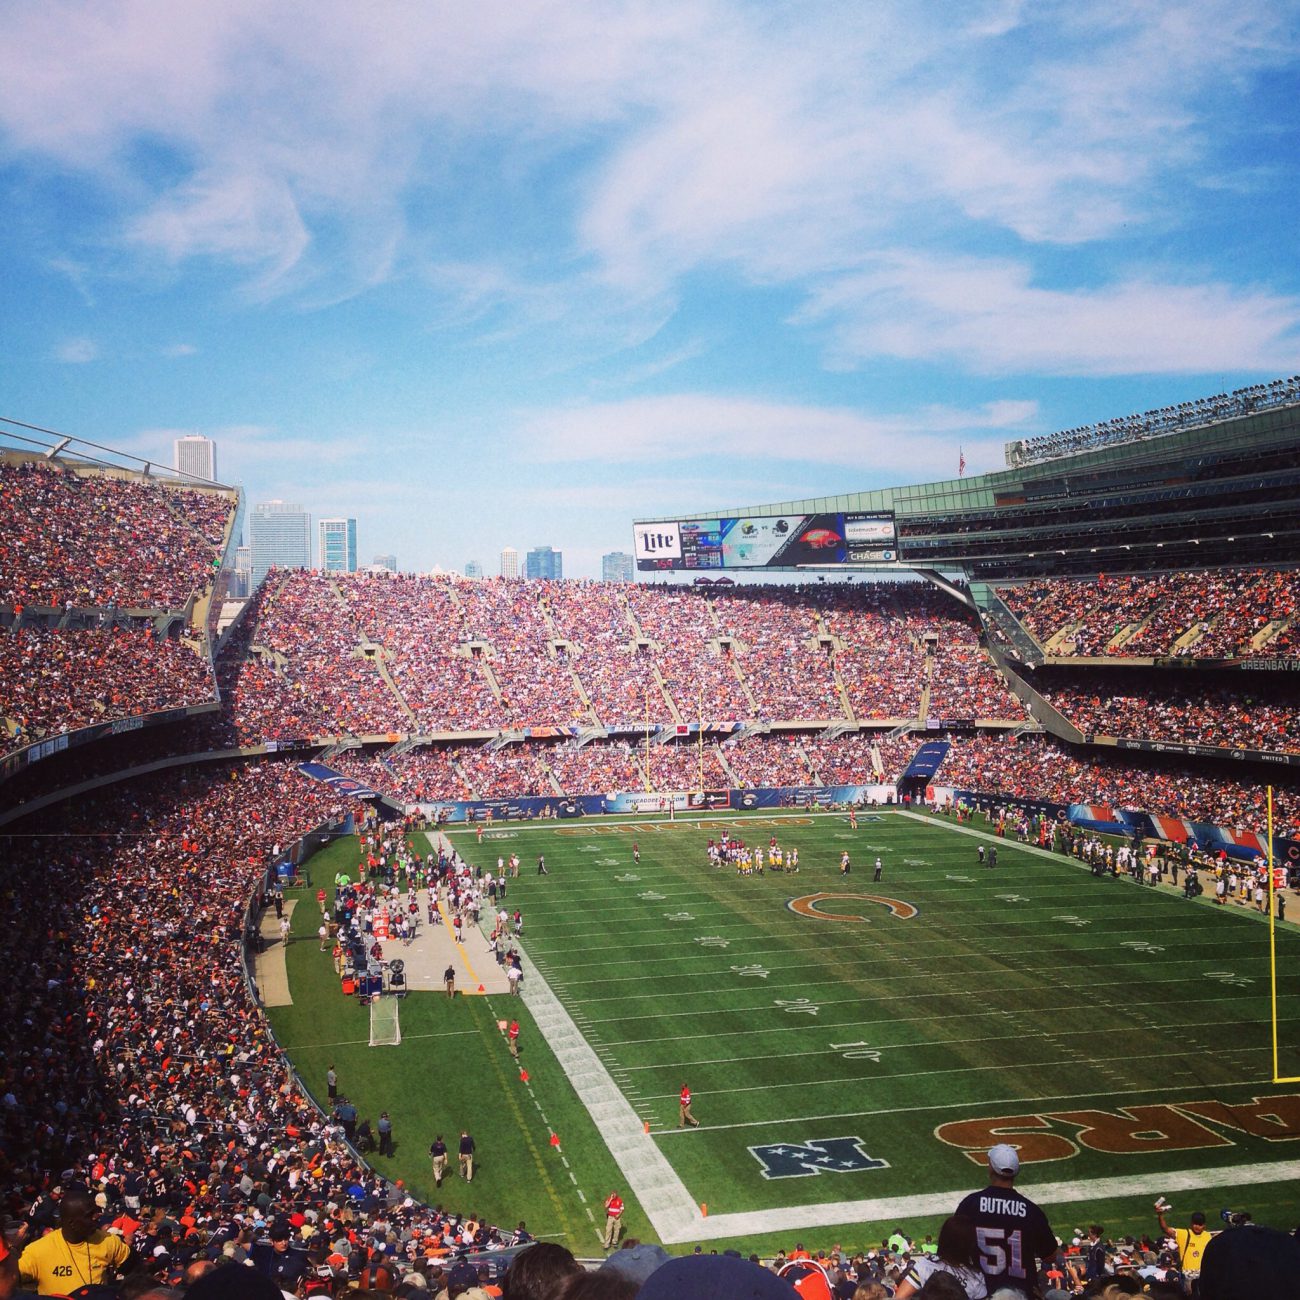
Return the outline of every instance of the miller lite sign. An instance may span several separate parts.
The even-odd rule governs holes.
[[[634,531],[635,556],[637,560],[676,560],[682,558],[680,526],[677,522],[637,524]]]

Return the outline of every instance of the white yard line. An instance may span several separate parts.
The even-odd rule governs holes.
[[[675,1238],[671,1244],[694,1240],[713,1240],[786,1231],[949,1214],[971,1188],[967,1187],[955,1191],[716,1215],[703,1220],[698,1231],[683,1238]],[[1300,1160],[1208,1170],[1199,1169],[1040,1184],[1022,1183],[1019,1189],[1040,1205],[1066,1205],[1094,1200],[1232,1186],[1255,1186],[1300,1178]]]
[[[1098,1098],[1106,1099],[1152,1096],[1171,1093],[1185,1093],[1190,1089],[1206,1085],[1193,1083],[1123,1090],[1110,1089],[1073,1094],[1052,1095],[1027,1099],[1024,1095],[973,1100],[966,1098],[958,1101],[889,1108],[873,1107],[867,1110],[827,1113],[724,1124],[701,1124],[693,1129],[667,1128],[655,1131],[659,1137],[688,1136],[715,1131],[730,1131],[753,1128],[780,1128],[784,1125],[956,1110],[969,1110],[973,1105],[981,1108],[1012,1105],[1038,1107],[1048,1103],[1070,1102]],[[1251,1087],[1262,1093],[1271,1086],[1265,1080],[1238,1085],[1217,1085],[1221,1087]]]
[[[1147,982],[1162,969],[1179,964],[1202,964],[1210,959],[1203,955],[1184,957],[1149,956],[1141,951],[1132,955],[1119,950],[1114,957],[1128,959],[1129,963],[1146,962],[1141,968]],[[644,993],[599,995],[580,999],[568,999],[568,1005],[586,1007],[624,1001],[641,1001]],[[677,991],[672,995],[676,998],[713,995],[735,991],[735,983],[715,987],[699,986]],[[1049,977],[1041,970],[1000,967],[997,973],[1029,979],[1037,983]],[[800,993],[823,986],[844,987],[843,976],[819,981],[799,980],[793,989]],[[892,971],[898,967],[897,958],[885,959],[840,960],[842,965],[866,966],[881,965]],[[1093,989],[1106,986],[1093,980],[1081,985],[1067,983],[1058,977],[1050,977],[1052,988]],[[823,963],[770,968],[771,975],[784,976],[787,972],[805,969],[825,969]],[[1113,943],[1098,948],[1055,950],[1061,956],[1090,951],[1113,951]],[[676,976],[656,976],[660,980],[674,978],[699,978],[691,972]],[[1243,958],[1238,955],[1240,964],[1251,962],[1265,962],[1265,958]],[[952,958],[961,961],[970,961],[969,955],[953,953]],[[1112,969],[1130,969],[1116,961]],[[770,986],[790,989],[778,980]],[[754,954],[751,949],[745,949],[746,959]],[[877,1000],[864,994],[859,1000]],[[754,984],[755,989],[768,986]]]
[[[866,1081],[888,1085],[900,1080],[929,1078],[950,1075],[964,1075],[992,1071],[1005,1073],[1010,1069],[1029,1069],[1061,1064],[1059,1056],[1043,1062],[1022,1061],[1011,1067],[1004,1062],[984,1065],[966,1065],[928,1070],[873,1074]],[[1128,1053],[1114,1057],[1085,1056],[1078,1063],[1079,1068],[1147,1059],[1175,1060],[1185,1058],[1203,1059],[1257,1052],[1271,1052],[1271,1044],[1252,1047],[1227,1049],[1219,1051],[1196,1047],[1180,1052],[1163,1051],[1144,1054]],[[772,1093],[786,1088],[813,1089],[819,1087],[843,1087],[846,1083],[863,1081],[846,1079],[843,1075],[832,1078],[801,1080],[742,1087],[729,1086],[726,1090],[727,1095],[752,1092]],[[677,1092],[649,1095],[648,1101],[671,1100],[677,1096]],[[771,1123],[785,1122],[778,1117],[767,1121]],[[1183,1086],[1196,1086],[1194,1081]],[[1045,1032],[1042,1037],[1053,1037]],[[701,1132],[708,1126],[700,1125]]]
[[[592,1017],[591,1024],[598,1025],[677,1019],[684,1017],[702,1018],[708,1016],[733,1014],[737,1011],[754,1012],[772,1009],[768,1006],[738,1007],[678,1011],[629,1016]],[[1037,972],[1005,972],[1020,975],[1035,981],[1045,991],[1060,992],[1075,990],[1096,1000],[1096,992],[1111,988],[1132,989],[1136,972],[1131,972],[1129,978],[1109,981],[1086,981],[1076,984],[1057,979],[1052,980],[1050,988],[1041,984],[1041,978]],[[866,997],[858,995],[848,998],[818,1000],[817,1005],[822,1008],[843,1005],[860,1005],[865,1002],[876,1004],[895,1002],[915,1003],[924,997],[955,996],[951,994],[924,994],[908,993]],[[1142,982],[1148,987],[1159,979],[1157,972],[1151,969]],[[1279,997],[1300,997],[1300,993],[1288,993]],[[814,986],[802,983],[797,989],[802,990]],[[986,1014],[998,1014],[995,1009]],[[1031,1014],[1041,1014],[1036,1010]]]
[[[811,1027],[805,1023],[760,1028],[669,1036],[657,1035],[647,1038],[632,1040],[605,1040],[603,1045],[611,1050],[622,1047],[643,1044],[693,1041],[701,1039],[716,1040],[724,1037],[743,1036],[751,1038],[768,1034],[810,1032],[819,1028],[832,1031],[881,1025],[894,1026],[907,1021],[907,1017],[888,1017],[827,1023]],[[959,1020],[1004,1015],[999,1011],[986,1009],[976,1011],[926,1016],[926,1023],[951,1020]],[[1233,994],[1212,998],[1198,997],[1195,1004],[1199,1008],[1221,1002],[1240,1004],[1240,995]],[[1076,999],[1064,1005],[1035,1009],[1034,1015],[1043,1015],[1056,1011],[1077,1009],[1079,1003]],[[1191,1023],[1199,1028],[1204,1022],[1199,1020]],[[1272,1020],[1247,1023],[1269,1024]]]
[[[1026,1038],[1083,1037],[1082,1031],[1063,1035],[1053,1031],[1018,1028],[1011,1033],[1000,1035],[903,1042],[873,1042],[864,1045],[875,1051],[903,1051],[942,1046],[1022,1041]],[[711,1065],[739,1065],[752,1062],[778,1059],[789,1060],[792,1052],[788,1048],[780,1052],[747,1056],[666,1061],[661,1060],[650,1064],[622,1066],[614,1073],[627,1073],[663,1069],[673,1071]],[[1150,1033],[1145,1025],[1127,1025],[1111,1025],[1088,1030],[1086,1035],[1091,1038],[1120,1033]],[[1161,1016],[1160,1028],[1170,1031],[1205,1027],[1202,1017],[1190,1022],[1177,1022]],[[801,1046],[797,1052],[801,1059],[842,1053],[844,1046],[816,1049]],[[1272,1025],[1271,1019],[1234,1021],[1236,1027]],[[1300,1017],[1279,1018],[1279,1023],[1300,1023]],[[690,1037],[712,1039],[716,1035],[697,1035]],[[611,1047],[626,1045],[616,1043],[607,1045]],[[655,1042],[678,1041],[655,1039]],[[856,1022],[862,1024],[878,1022]]]
[[[1063,947],[1058,944],[1048,948],[1016,948],[1016,956],[1061,956],[1092,952],[1110,952],[1117,956],[1127,956],[1122,952],[1115,952],[1119,932],[1111,931],[1105,944]],[[840,965],[858,967],[875,965],[896,966],[896,957],[848,957],[838,953],[836,959]],[[593,985],[644,982],[644,973],[603,978],[583,977],[584,988]],[[824,962],[800,962],[768,968],[773,975],[806,969],[824,969]],[[748,958],[766,956],[770,953],[791,954],[790,946],[786,944],[775,948],[746,947],[744,955]],[[620,965],[644,966],[646,961],[584,963],[576,965],[597,965],[603,968]],[[1207,948],[1221,946],[1239,949],[1239,939],[1224,940],[1198,945]],[[691,971],[655,976],[657,980],[671,978],[698,979],[697,973]],[[942,952],[951,952],[951,937],[935,942]],[[920,944],[908,944],[908,951],[914,956],[925,956]],[[1175,964],[1198,959],[1169,957],[1165,964]],[[952,953],[953,958],[969,961],[972,954]],[[686,956],[646,960],[681,962]],[[709,957],[717,954],[702,952],[687,954],[692,957]],[[973,954],[988,960],[999,960],[995,955]],[[1161,937],[1168,937],[1171,931],[1160,931]],[[576,964],[566,963],[566,973]]]
[[[1154,931],[1151,927],[1137,927],[1133,930],[1109,929],[1107,933],[1108,943],[1098,948],[1062,947],[1058,944],[1047,948],[1017,948],[1017,954],[1060,954],[1111,949],[1129,933],[1146,939],[1156,935],[1168,937],[1184,933],[1204,933],[1205,926],[1167,926]],[[633,966],[639,969],[652,962],[680,962],[690,959],[704,960],[717,955],[708,950],[694,950],[688,953],[675,952],[662,957],[642,957],[618,959],[599,959],[588,962],[565,962],[566,972],[596,967],[603,969],[622,966]],[[746,955],[764,956],[775,953],[790,954],[792,950],[790,942],[786,941],[772,946],[746,946]],[[649,946],[676,950],[695,941],[682,939]],[[1234,937],[1221,940],[1207,941],[1204,946],[1211,947],[1219,945],[1240,947],[1240,938]],[[584,977],[584,983],[612,982],[624,978],[641,978],[637,976],[611,977],[609,981]],[[951,949],[951,937],[935,941],[936,945],[946,950]],[[918,933],[915,950],[919,952],[925,935]],[[909,952],[914,946],[909,943]]]

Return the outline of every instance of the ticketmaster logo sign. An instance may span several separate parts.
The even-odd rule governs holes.
[[[635,555],[637,559],[680,559],[682,555],[680,532],[680,526],[676,523],[641,525],[636,526],[634,534]]]

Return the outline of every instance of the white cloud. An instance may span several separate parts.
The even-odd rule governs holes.
[[[260,292],[271,290],[295,266],[311,241],[291,190],[283,177],[250,171],[213,168],[176,189],[133,222],[127,234],[132,241],[157,249],[172,263],[197,255],[224,257],[241,266],[261,267],[257,283]]]
[[[194,344],[179,342],[163,347],[162,352],[163,356],[170,359],[186,358],[197,354],[199,350]]]
[[[1025,432],[1037,413],[1035,402],[1002,400],[967,412],[939,406],[907,414],[874,416],[843,408],[803,406],[697,394],[681,394],[563,408],[537,413],[523,421],[517,438],[523,455],[539,461],[600,461],[648,465],[719,457],[749,463],[766,460],[851,466],[863,471],[918,474],[928,465],[934,472],[951,461],[955,466],[957,442],[964,436],[970,455],[981,442],[994,442],[989,433]]]
[[[100,345],[94,340],[87,337],[77,337],[64,340],[55,347],[53,353],[54,359],[64,364],[85,364],[98,360],[101,354]]]
[[[898,253],[828,283],[813,293],[798,319],[830,324],[837,353],[848,361],[877,355],[955,363],[981,373],[1038,372],[1097,376],[1141,373],[1278,372],[1294,370],[1300,361],[1300,299],[1223,284],[1180,284],[1139,278],[1085,289],[1056,289],[1033,285],[1028,267],[1015,262],[960,258],[943,260]]]
[[[870,287],[857,273],[865,253],[903,246],[938,264],[998,251],[1089,245],[1133,231],[1189,227],[1185,195],[1209,169],[1238,120],[1230,98],[1295,55],[1294,3],[1243,7],[1238,0],[1157,0],[1141,5],[972,0],[955,22],[949,10],[888,2],[816,12],[719,0],[526,0],[469,7],[397,0],[378,8],[334,0],[266,6],[246,0],[183,7],[147,0],[95,6],[52,0],[0,10],[0,40],[9,56],[0,90],[0,132],[13,155],[43,158],[101,180],[121,220],[117,233],[144,260],[178,268],[195,258],[231,267],[255,300],[294,292],[318,308],[402,276],[434,280],[433,310],[460,327],[477,312],[492,342],[563,326],[581,344],[603,328],[607,350],[632,345],[662,324],[692,273],[721,269],[740,283],[815,288],[804,322],[824,318],[827,296]],[[1192,309],[1195,318],[1161,350],[1135,322],[1135,370],[1200,365],[1202,315],[1225,303],[1244,353],[1264,348],[1274,314],[1266,295],[1217,283],[1171,291],[1124,273],[1122,244],[1107,273],[1132,291],[1077,290],[1094,335],[1126,307]],[[837,340],[844,353],[915,354],[932,319],[924,313],[892,334],[853,313]],[[1027,336],[999,351],[946,325],[940,352],[995,369],[1026,353],[1036,368],[1056,365],[1049,342]],[[1118,373],[1124,349],[1094,341],[1085,373]],[[456,207],[471,168],[484,227]],[[502,229],[501,210],[533,202],[555,210],[518,213],[521,235]],[[1057,314],[1034,295],[1036,325]]]

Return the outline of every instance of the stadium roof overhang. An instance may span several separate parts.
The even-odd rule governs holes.
[[[1007,577],[1056,572],[1134,571],[1241,564],[1300,565],[1300,404],[1292,404],[1150,437],[1112,444],[970,478],[706,511],[689,516],[635,521],[639,572],[721,569],[736,578],[808,568],[961,570],[973,577]],[[770,535],[783,522],[784,536]],[[654,555],[656,534],[663,543]]]

